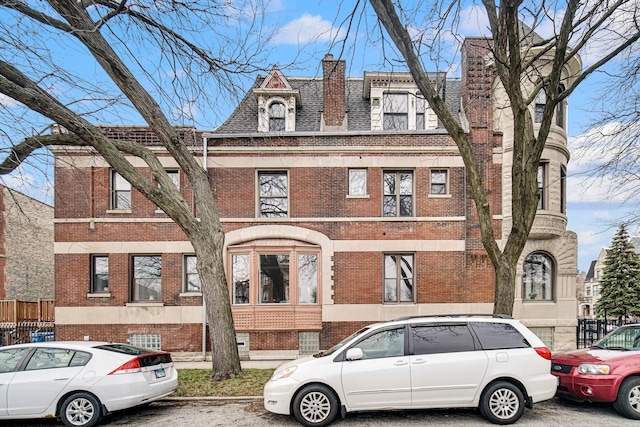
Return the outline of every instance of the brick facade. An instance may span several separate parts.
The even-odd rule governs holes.
[[[409,76],[384,73],[362,79],[345,78],[345,62],[328,56],[323,61],[324,76],[320,79],[290,79],[275,68],[271,76],[259,79],[227,122],[214,132],[182,131],[195,156],[203,155],[197,141],[207,141],[208,172],[226,237],[225,256],[231,291],[234,255],[249,260],[249,293],[232,307],[238,332],[248,333],[251,352],[298,350],[301,331],[317,334],[320,348],[327,348],[368,323],[405,315],[492,311],[495,274],[482,245],[476,209],[467,187],[464,164],[454,143],[444,130],[424,119],[425,129],[417,129],[418,119],[408,114],[409,129],[398,131],[371,130],[380,125],[381,97],[386,87],[396,91],[416,90]],[[57,158],[69,157],[72,161],[56,162],[55,263],[58,334],[61,339],[102,339],[126,341],[130,334],[161,333],[163,348],[173,351],[202,351],[202,295],[184,290],[184,256],[194,252],[184,233],[150,202],[132,189],[130,210],[112,210],[110,204],[110,169],[106,163],[84,151],[56,151]],[[488,41],[470,38],[464,45],[462,80],[449,80],[447,106],[467,123],[494,218],[495,236],[501,240],[508,201],[505,197],[504,129],[496,127],[494,89],[495,76],[488,60]],[[312,280],[316,280],[316,301],[299,303],[305,283],[296,270],[288,271],[287,303],[261,302],[265,274],[260,272],[263,254],[281,254],[294,269],[300,254],[312,254],[317,263]],[[161,300],[134,302],[132,294],[132,255],[161,256]],[[286,216],[271,218],[260,216],[260,171],[286,175]],[[411,177],[411,215],[384,217],[385,173],[408,173]],[[389,256],[407,256],[414,262],[398,281],[411,294],[409,300],[385,304],[385,281],[391,270],[385,263]],[[295,132],[264,132],[271,101],[287,103],[289,116],[295,112]],[[557,329],[561,325],[557,300],[548,304],[554,308],[541,314],[520,299],[524,322]],[[91,255],[108,255],[109,292],[95,293],[91,291]],[[149,129],[124,127],[105,130],[115,137],[128,138],[150,146],[157,143]],[[559,269],[571,270],[560,254],[574,249],[572,240],[538,240],[549,254],[557,254]],[[366,194],[350,195],[349,170],[366,170]],[[446,170],[446,194],[430,194],[432,170]],[[180,191],[193,210],[193,197],[186,177],[180,176]],[[175,168],[175,161],[160,151],[159,158],[167,168]],[[571,296],[557,298],[570,304]]]

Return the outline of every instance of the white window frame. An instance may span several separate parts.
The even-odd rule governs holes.
[[[261,218],[284,218],[289,217],[290,211],[290,196],[289,191],[290,185],[289,174],[289,170],[258,170],[256,174],[257,192],[257,216]],[[283,175],[286,179],[286,186],[285,195],[274,195],[262,194],[261,176],[265,175]],[[277,199],[284,200],[286,209],[282,215],[265,215],[262,208],[263,204],[263,199]]]
[[[429,191],[429,197],[450,197],[450,183],[449,178],[450,176],[449,169],[441,168],[435,168],[430,170]],[[434,174],[444,174],[444,182],[434,182]],[[444,185],[444,192],[434,192],[434,184],[439,186]]]
[[[368,170],[365,168],[350,168],[348,171],[348,196],[353,198],[364,197],[368,197]],[[354,188],[360,191],[353,191]],[[357,176],[359,174],[362,176]],[[353,184],[360,184],[356,185]]]
[[[119,211],[125,211],[130,212],[132,204],[132,197],[131,184],[114,169],[111,169],[110,174],[110,206],[112,210]]]

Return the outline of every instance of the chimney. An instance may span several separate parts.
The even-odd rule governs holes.
[[[345,108],[345,75],[346,65],[344,60],[335,60],[332,54],[328,53],[322,60],[323,74],[323,117],[321,125],[321,130],[347,130],[347,118]]]

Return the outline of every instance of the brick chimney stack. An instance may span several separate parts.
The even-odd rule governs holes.
[[[321,125],[321,130],[347,130],[347,117],[345,109],[346,105],[345,100],[345,75],[346,65],[344,60],[335,60],[332,54],[328,53],[322,60],[323,74],[323,119]]]

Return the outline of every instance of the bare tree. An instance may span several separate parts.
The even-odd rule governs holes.
[[[640,28],[637,21],[638,5],[635,1],[585,2],[570,0],[564,2],[542,1],[481,1],[489,21],[487,43],[497,81],[507,95],[513,122],[513,162],[511,170],[512,186],[512,224],[504,247],[500,247],[494,235],[490,205],[482,180],[481,170],[470,136],[446,107],[436,88],[423,68],[423,62],[440,55],[432,46],[442,46],[438,39],[445,37],[445,21],[457,23],[464,3],[456,0],[443,0],[432,3],[384,0],[370,0],[380,22],[401,54],[421,92],[457,145],[465,164],[468,183],[478,212],[483,245],[496,270],[496,279],[494,313],[512,314],[513,308],[517,262],[523,250],[535,218],[539,197],[537,185],[537,173],[540,160],[551,126],[555,110],[588,76],[634,44],[640,37]],[[578,53],[595,39],[607,44],[607,49],[591,64],[566,79],[563,69],[579,59]],[[539,127],[534,130],[531,106],[542,92],[546,102],[539,113]],[[553,34],[544,39],[533,32],[549,19],[554,25]],[[426,35],[415,29],[427,24],[432,32]],[[415,23],[419,16],[427,16],[426,22]],[[523,19],[530,23],[529,27],[523,26]]]
[[[23,119],[45,125],[54,123],[64,128],[65,132],[23,134],[20,141],[13,141],[16,135],[7,130],[12,120],[3,120],[3,141],[12,141],[0,168],[0,174],[8,174],[47,146],[87,146],[103,158],[139,192],[163,210],[182,230],[193,245],[207,313],[213,357],[212,379],[219,380],[234,376],[241,372],[223,260],[224,234],[207,172],[171,123],[168,112],[182,111],[196,97],[208,97],[222,103],[222,90],[234,90],[239,79],[258,70],[252,64],[266,64],[264,44],[269,40],[269,34],[260,34],[260,11],[251,2],[199,1],[181,2],[173,0],[139,1],[93,0],[89,1],[51,0],[44,2],[0,0],[0,95],[0,101],[12,99],[21,103]],[[100,119],[112,120],[122,118],[131,124],[131,117],[140,117],[145,121],[188,179],[193,189],[196,217],[153,151],[133,141],[109,139],[95,124]],[[134,156],[142,160],[152,173],[150,178],[132,165],[126,156]],[[82,77],[81,65],[92,67],[104,82]],[[75,61],[65,61],[64,56],[70,48],[77,56]]]

